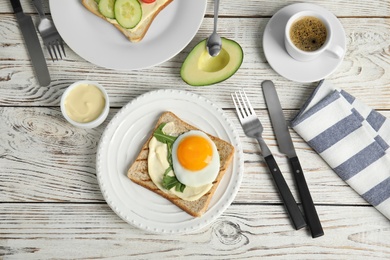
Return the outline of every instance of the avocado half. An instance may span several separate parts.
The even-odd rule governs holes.
[[[186,58],[181,68],[181,78],[188,84],[194,86],[203,86],[215,84],[224,81],[230,77],[238,70],[242,63],[243,59],[243,51],[240,45],[236,42],[230,39],[222,38],[222,48],[220,53],[215,57],[210,56],[206,47],[206,39],[198,43],[191,51]]]

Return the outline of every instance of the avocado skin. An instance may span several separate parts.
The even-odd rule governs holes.
[[[204,56],[206,51],[207,53],[206,44],[207,38],[198,43],[190,52],[184,61],[181,68],[180,74],[183,81],[189,85],[198,87],[211,85],[219,83],[226,80],[235,74],[240,67],[243,61],[244,55],[243,51],[240,45],[235,41],[222,37],[222,47],[229,56],[229,61],[221,70],[213,72],[207,72],[199,69],[198,63],[203,53]],[[216,57],[212,58],[204,63],[207,67],[207,62],[213,62],[213,59],[218,58],[221,54]],[[197,77],[193,78],[195,74]]]

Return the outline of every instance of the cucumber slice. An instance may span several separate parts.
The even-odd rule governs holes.
[[[104,16],[108,18],[114,19],[115,17],[114,6],[116,1],[114,0],[100,0],[98,6],[100,13]]]
[[[116,0],[114,9],[115,15],[115,17],[118,23],[123,27],[127,29],[130,29],[135,27],[140,21],[142,17],[142,8],[140,2],[137,0]]]

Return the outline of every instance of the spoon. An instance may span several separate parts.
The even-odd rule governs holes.
[[[217,24],[218,14],[219,4],[219,0],[214,0],[214,27],[213,32],[209,37],[207,40],[207,49],[210,55],[213,57],[217,56],[220,52],[221,51],[222,43],[221,37],[217,34]]]

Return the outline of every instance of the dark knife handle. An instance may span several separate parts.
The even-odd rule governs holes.
[[[19,0],[10,0],[11,3],[13,8],[15,14],[16,13],[23,12],[21,4]]]
[[[309,190],[298,158],[296,157],[289,158],[295,178],[303,208],[306,218],[306,220],[310,228],[312,237],[315,238],[324,235],[324,231],[323,230],[317,213],[314,204]]]
[[[273,178],[275,183],[284,203],[284,204],[296,230],[300,229],[306,226],[306,222],[287,184],[274,158],[272,154],[264,158]]]

